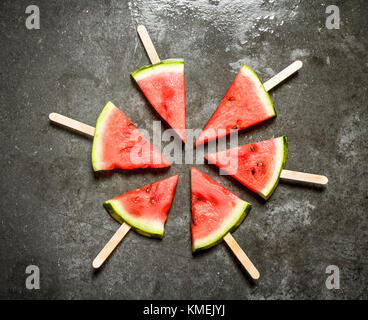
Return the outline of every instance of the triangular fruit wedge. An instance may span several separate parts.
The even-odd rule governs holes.
[[[195,142],[195,145],[203,144],[211,140],[217,139],[239,130],[247,128],[277,115],[269,96],[258,76],[248,67],[243,64],[217,109],[212,116]]]
[[[134,125],[112,102],[108,102],[102,111],[97,121],[95,131],[92,150],[92,163],[94,171],[105,170],[111,170],[116,168],[125,169],[132,169],[149,167],[158,168],[167,167],[171,165],[169,161],[156,149],[146,139],[142,134]]]
[[[192,243],[192,248],[193,252],[211,247],[222,241],[223,237],[229,232],[234,231],[241,223],[251,208],[250,204],[242,200],[230,191],[216,182],[200,171],[192,167],[191,170],[191,195],[192,217],[191,221]]]
[[[278,183],[281,172],[285,165],[288,150],[286,137],[281,137],[272,139],[240,146],[236,148],[229,149],[216,153],[210,154],[205,156],[206,159],[226,172],[244,185],[264,198],[268,199],[276,187]]]
[[[134,78],[148,100],[158,113],[175,131],[181,139],[185,142],[185,93],[184,70],[184,59],[168,59],[154,65],[147,65],[131,73],[132,77]]]
[[[103,205],[105,208],[114,219],[121,223],[126,222],[139,233],[149,237],[162,238],[164,233],[164,227],[168,212],[171,206],[179,176],[178,174],[142,187],[139,189],[134,189],[124,194],[107,201]]]

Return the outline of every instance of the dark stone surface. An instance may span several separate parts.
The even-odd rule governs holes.
[[[32,2],[2,0],[0,4],[0,61],[1,137],[0,298],[51,299],[59,298],[168,299],[195,298],[236,299],[323,299],[368,298],[367,161],[367,100],[368,96],[367,27],[368,6],[366,1],[333,1],[340,8],[341,26],[340,30],[328,30],[325,25],[327,1],[284,1],[168,1],[158,0],[136,1],[36,1],[41,13],[41,30],[27,30],[25,9]],[[289,142],[288,169],[326,174],[330,184],[324,189],[296,184],[281,183],[269,201],[265,202],[228,177],[220,176],[209,164],[196,166],[253,205],[252,212],[233,235],[262,273],[257,284],[251,283],[225,245],[221,244],[197,256],[192,256],[190,246],[190,184],[188,164],[175,164],[168,170],[142,170],[134,173],[93,175],[90,161],[91,139],[50,124],[47,117],[50,112],[58,112],[92,125],[106,102],[111,99],[140,128],[152,130],[152,121],[159,120],[130,77],[130,72],[149,62],[136,33],[138,23],[146,25],[161,58],[180,57],[185,59],[187,111],[187,128],[201,128],[215,109],[242,63],[249,65],[265,81],[296,59],[302,59],[305,65],[298,75],[272,91],[271,97],[278,112],[277,118],[241,133],[241,144],[286,134]],[[102,208],[102,202],[131,189],[176,173],[181,175],[162,241],[152,240],[130,232],[100,271],[94,274],[91,265],[93,259],[119,226]],[[25,289],[25,268],[32,263],[40,267],[41,273],[41,290]],[[325,285],[327,266],[332,264],[340,268],[341,290],[328,290]]]

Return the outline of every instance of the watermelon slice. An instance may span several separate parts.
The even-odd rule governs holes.
[[[277,115],[269,96],[258,76],[248,67],[243,64],[217,109],[212,116],[195,142],[195,145],[202,144],[215,139],[225,136],[229,134],[249,127]]]
[[[185,142],[185,93],[184,70],[184,59],[171,59],[162,61],[158,64],[145,66],[131,73],[132,77],[134,78],[146,97],[159,114],[175,131],[181,139]]]
[[[94,137],[92,151],[92,163],[94,171],[105,170],[111,170],[116,168],[125,169],[145,168],[147,167],[160,168],[170,166],[170,162],[146,140],[139,130],[133,124],[112,102],[108,102],[102,111],[97,121]]]
[[[105,202],[102,204],[114,219],[121,223],[126,222],[135,229],[138,233],[151,237],[162,238],[164,233],[164,226],[174,195],[179,176],[178,174],[163,180],[144,186],[139,189],[135,189]]]
[[[230,191],[216,182],[200,171],[192,167],[191,170],[191,192],[192,214],[191,226],[192,238],[192,248],[193,252],[211,247],[222,241],[222,238],[229,232],[231,232],[237,228],[243,220],[251,208],[250,204],[242,200]]]
[[[265,199],[268,199],[276,187],[278,183],[281,172],[285,165],[287,154],[287,138],[283,136],[281,137],[240,146],[236,148],[224,150],[220,152],[207,155],[204,157],[209,161],[215,164],[251,190],[257,193]]]

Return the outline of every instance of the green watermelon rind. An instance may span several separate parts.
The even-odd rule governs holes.
[[[164,225],[160,222],[156,224],[146,219],[140,219],[134,217],[126,211],[122,205],[113,200],[108,200],[102,204],[107,211],[114,219],[120,223],[126,223],[130,225],[136,231],[141,234],[148,237],[159,238],[159,239],[163,238],[164,232]]]
[[[285,166],[288,152],[287,139],[286,135],[281,137],[277,138],[276,138],[278,146],[277,149],[278,156],[278,160],[276,166],[277,170],[275,170],[273,179],[272,179],[264,189],[260,190],[259,195],[261,195],[265,200],[269,199],[269,198],[277,186],[280,178],[281,172]]]
[[[100,134],[104,132],[104,121],[109,114],[114,105],[111,101],[108,101],[99,116],[96,122],[96,124],[93,142],[92,149],[92,166],[94,171],[97,171],[102,170],[99,164],[101,162],[99,158],[102,152],[99,152],[101,142],[100,138]]]
[[[198,240],[192,242],[192,251],[195,252],[200,250],[204,250],[216,245],[222,241],[224,236],[228,233],[235,231],[238,226],[242,223],[251,208],[251,204],[240,199],[235,209],[229,214],[229,218],[224,222],[225,226],[221,228],[214,233],[204,239]]]
[[[173,69],[174,68],[179,66],[181,69],[184,64],[184,59],[178,58],[176,59],[170,59],[164,60],[157,64],[153,65],[152,64],[146,65],[132,72],[131,71],[131,75],[137,82],[143,79],[148,76],[151,76],[153,72],[163,71],[168,70],[172,71]],[[168,66],[171,69],[167,69]]]
[[[276,111],[274,107],[271,99],[267,91],[264,87],[262,82],[258,76],[252,69],[247,66],[243,64],[241,67],[241,70],[247,72],[248,75],[252,77],[254,84],[258,83],[258,88],[260,89],[259,96],[261,96],[261,92],[263,94],[265,99],[262,99],[264,103],[264,105],[270,118],[276,116]]]

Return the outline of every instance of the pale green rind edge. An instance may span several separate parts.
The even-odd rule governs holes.
[[[283,136],[276,139],[282,140],[281,141],[281,146],[282,144],[281,150],[277,150],[280,154],[281,160],[278,170],[277,178],[266,187],[266,191],[259,193],[266,201],[271,195],[277,186],[280,178],[281,172],[285,166],[288,152],[287,137]]]
[[[121,208],[118,208],[115,204],[114,206],[113,200],[109,200],[103,203],[104,207],[107,211],[114,219],[120,223],[124,223],[124,222],[128,224],[139,233],[145,236],[150,237],[162,239],[164,234],[164,228],[161,230],[147,228],[143,228],[141,224],[140,227],[135,219],[130,219],[125,211]]]
[[[215,235],[207,242],[204,243],[196,246],[194,242],[192,244],[192,251],[193,253],[200,250],[204,250],[216,245],[216,244],[220,243],[223,239],[223,238],[227,233],[235,231],[236,228],[240,225],[247,215],[251,208],[251,204],[247,202],[240,199],[239,201],[243,202],[243,206],[236,211],[229,215],[233,217],[234,222],[230,224],[230,227],[226,228]]]
[[[271,99],[267,91],[264,87],[262,82],[256,73],[249,67],[243,64],[240,69],[244,69],[248,70],[259,83],[259,87],[264,93],[268,103],[267,104],[268,113],[270,117],[272,117],[276,116],[276,111],[274,107]]]
[[[152,64],[146,65],[132,72],[131,71],[131,76],[138,82],[137,77],[139,74],[140,78],[140,79],[144,78],[145,74],[148,76],[150,75],[152,71],[159,69],[162,67],[169,66],[175,66],[179,65],[184,64],[184,59],[178,58],[176,59],[170,59],[164,60],[157,64],[153,65]]]
[[[93,142],[92,149],[92,166],[94,171],[98,171],[102,169],[99,168],[99,161],[98,156],[99,158],[99,153],[98,148],[99,150],[100,139],[99,139],[101,131],[103,131],[103,128],[104,120],[108,115],[111,110],[111,107],[114,107],[114,104],[110,101],[106,103],[106,104],[99,116],[96,122],[96,124]]]

